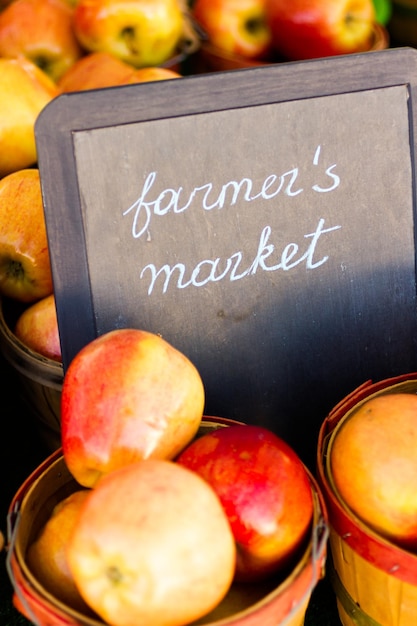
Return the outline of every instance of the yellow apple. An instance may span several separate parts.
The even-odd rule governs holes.
[[[72,360],[64,377],[61,400],[61,436],[64,456],[68,469],[82,486],[93,487],[102,476],[132,461],[153,458],[173,458],[195,435],[200,425],[204,406],[204,388],[199,372],[187,357],[159,335],[138,329],[127,329],[109,331],[84,346]]]
[[[102,477],[86,499],[67,547],[67,559],[71,573],[83,598],[106,623],[116,626],[183,626],[203,616],[219,604],[231,586],[235,564],[236,550],[231,529],[220,502],[213,489],[197,474],[171,461],[152,459],[131,463]]]
[[[46,522],[40,531],[34,542],[30,544],[27,554],[27,564],[38,581],[49,593],[72,608],[87,614],[93,614],[82,598],[76,586],[68,566],[66,555],[67,543],[76,524],[82,508],[89,494],[89,490],[78,489],[56,504]]]
[[[39,173],[38,168],[18,170],[0,179],[0,204],[1,208],[0,229],[0,294],[24,302],[33,302],[49,295],[53,292],[52,279]]]
[[[331,468],[336,488],[347,505],[367,524],[383,536],[404,548],[415,552],[417,548],[417,492],[416,488],[417,466],[417,396],[413,393],[382,394],[364,402],[341,425],[335,436],[330,455]]]
[[[88,51],[103,51],[108,52],[116,57],[137,67],[153,66],[162,64],[173,56],[182,37],[184,26],[184,20],[180,0],[79,0],[75,8],[74,17],[74,31],[81,45]]]
[[[0,56],[14,58],[23,55],[37,65],[55,81],[84,53],[74,33],[72,25],[73,9],[63,0],[16,0],[0,12]]]
[[[25,346],[45,357],[60,362],[62,359],[59,332],[58,327],[54,294],[51,294],[28,306],[19,316],[15,324],[15,335]]]
[[[52,79],[35,65],[24,57],[13,59],[0,58],[0,170],[0,178],[18,170],[26,168],[36,164],[37,160],[34,127],[35,122],[42,109],[55,97],[60,93],[59,89]]]

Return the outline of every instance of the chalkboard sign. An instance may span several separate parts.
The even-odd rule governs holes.
[[[189,356],[199,369],[206,387],[206,413],[267,425],[288,440],[305,457],[312,448],[312,439],[329,409],[358,384],[417,369],[415,214],[415,159],[417,50],[394,49],[379,52],[188,77],[176,80],[61,95],[46,107],[36,123],[36,138],[65,370],[80,347],[109,329],[133,326],[157,332]]]

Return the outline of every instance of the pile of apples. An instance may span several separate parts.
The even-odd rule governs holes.
[[[264,427],[233,422],[200,432],[205,399],[204,386],[198,371],[186,356],[158,335],[136,329],[116,329],[92,341],[75,356],[65,375],[62,393],[62,449],[64,460],[79,487],[57,504],[27,552],[27,563],[44,589],[75,610],[98,617],[112,626],[139,624],[182,626],[205,616],[225,598],[234,581],[258,581],[274,575],[282,580],[299,559],[313,525],[314,503],[310,478],[301,460],[286,442]]]
[[[61,362],[61,350],[54,294],[48,243],[43,206],[39,169],[32,167],[18,170],[0,179],[0,292],[3,302],[4,316],[18,340],[26,347],[42,357]],[[6,314],[10,310],[12,314]]]
[[[192,35],[187,8],[183,0],[0,0],[0,90],[3,95],[0,106],[2,151],[0,157],[0,177],[36,163],[33,129],[34,121],[42,108],[53,98],[63,92],[179,77],[174,61]]]
[[[390,0],[195,0],[192,4],[192,13],[197,23],[211,44],[224,52],[245,58],[260,61],[280,59],[292,61],[368,51],[371,46],[375,22],[385,24],[390,20],[392,6]]]
[[[75,91],[182,77],[172,64],[190,34],[189,16],[182,0],[77,0],[0,0],[0,185],[0,295],[25,304],[15,329],[16,335],[26,346],[46,358],[61,362],[61,354],[38,169],[34,128],[38,115],[51,100],[65,92]]]

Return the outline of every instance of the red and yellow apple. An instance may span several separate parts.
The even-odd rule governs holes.
[[[26,347],[39,354],[47,358],[58,362],[62,361],[61,349],[54,294],[51,294],[26,307],[19,316],[15,324],[15,335]]]
[[[176,459],[177,463],[198,473],[210,484],[219,497],[230,523],[237,546],[236,580],[243,581],[259,580],[280,571],[293,563],[311,528],[314,508],[312,490],[307,471],[299,457],[287,443],[268,429],[253,425],[233,425],[212,431],[194,440]]]
[[[195,0],[192,6],[192,14],[197,23],[202,28],[210,43],[221,50],[247,58],[260,60],[269,56],[271,52],[272,34],[267,20],[265,4],[265,0]]]
[[[47,236],[44,215],[39,170],[34,168],[19,170],[4,177],[0,180],[0,205],[2,209],[0,223],[0,294],[23,302],[30,303],[50,295],[53,291],[53,287]]]
[[[37,118],[42,109],[55,97],[60,93],[58,88],[54,81],[34,64],[23,56],[15,59],[0,58],[0,170],[0,178],[19,170],[35,165],[37,160],[34,126]]]
[[[120,59],[137,67],[160,65],[167,61],[175,52],[182,37],[184,21],[181,0],[79,0],[75,8],[73,24],[75,33],[82,47],[89,52],[102,51],[107,52]]]
[[[375,18],[375,8],[372,0],[265,0],[267,17],[272,33],[273,45],[276,51],[290,60],[298,60],[331,56],[365,51],[369,49],[372,37]]]
[[[236,550],[230,526],[217,496],[207,483],[196,474],[171,461],[151,459],[129,464],[102,477],[85,502],[67,547],[67,559],[71,573],[83,598],[106,623],[116,626],[140,625],[167,626],[182,626],[201,618],[219,604],[231,586],[235,566]]]
[[[69,470],[81,485],[92,488],[103,475],[133,461],[152,458],[172,458],[192,440],[201,423],[205,399],[204,388],[199,372],[187,357],[159,335],[138,329],[114,329],[95,339],[81,349],[71,362],[64,377],[61,400],[61,432],[63,452]]]
[[[78,59],[82,56],[83,51],[74,33],[72,21],[73,17],[73,10],[65,0],[15,0],[0,12],[0,57],[16,58],[22,55],[26,57],[39,67],[55,81]]]
[[[330,464],[335,486],[343,500],[359,518],[383,536],[406,549],[417,551],[417,492],[416,487],[417,465],[417,396],[412,393],[397,394],[383,394],[366,401],[346,419],[335,433],[330,453]]]

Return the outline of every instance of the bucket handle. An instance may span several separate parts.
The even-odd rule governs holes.
[[[285,626],[291,624],[294,616],[299,610],[299,605],[310,598],[312,592],[318,581],[324,576],[325,564],[325,556],[327,556],[327,545],[329,534],[329,526],[324,516],[321,514],[313,529],[312,538],[312,572],[311,581],[305,592],[296,605],[290,611],[283,622],[280,622],[280,626]],[[320,569],[316,566],[321,562]]]
[[[320,578],[324,577],[325,569],[325,557],[327,549],[327,544],[329,536],[329,527],[326,519],[322,516],[320,516],[313,530],[312,537],[312,552],[313,574],[313,579],[312,584],[316,584]],[[318,562],[322,562],[320,573],[318,578],[315,576],[316,566]]]

